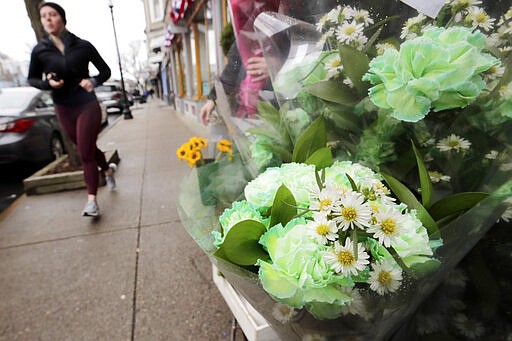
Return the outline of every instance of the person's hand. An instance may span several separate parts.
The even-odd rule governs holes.
[[[53,72],[51,72],[47,74],[46,77],[50,86],[51,87],[57,89],[62,88],[64,84],[64,80],[62,79],[58,79],[56,74]]]
[[[252,80],[255,82],[261,81],[266,79],[269,78],[268,68],[264,57],[252,57],[247,60],[247,65],[246,70],[247,74],[251,76]]]
[[[94,86],[90,80],[91,79],[82,79],[79,85],[83,88],[88,92],[92,92],[94,88]]]
[[[204,125],[208,125],[210,117],[214,108],[215,108],[215,102],[210,99],[209,98],[200,110],[199,116],[201,121]]]

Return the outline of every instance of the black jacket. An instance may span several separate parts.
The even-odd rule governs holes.
[[[32,50],[28,76],[28,81],[31,86],[44,90],[52,90],[53,99],[56,104],[67,105],[81,105],[97,99],[94,92],[88,92],[79,85],[82,79],[91,79],[95,87],[100,85],[110,77],[111,71],[109,67],[92,44],[85,40],[81,39],[68,31],[62,33],[62,38],[65,48],[62,54],[48,37],[39,42]],[[64,80],[64,86],[59,89],[52,89],[46,79],[43,80],[43,76],[53,71],[58,77]],[[90,78],[88,67],[90,61],[100,73],[94,77]]]

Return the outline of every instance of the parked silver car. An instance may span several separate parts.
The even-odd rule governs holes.
[[[98,100],[106,106],[108,111],[111,111],[108,109],[115,109],[115,111],[123,111],[123,103],[124,99],[121,85],[115,82],[106,82],[94,89]],[[134,106],[134,101],[132,95],[125,91],[127,100],[129,106]]]
[[[65,152],[61,130],[55,113],[52,99],[50,93],[46,91],[42,91],[32,87],[0,88],[0,164],[14,163],[18,161],[33,162],[41,162],[50,161],[64,154]],[[102,105],[102,124],[108,123],[106,109]]]

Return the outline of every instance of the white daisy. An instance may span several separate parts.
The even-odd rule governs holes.
[[[286,305],[278,303],[276,303],[273,308],[272,310],[272,314],[275,319],[284,324],[290,322],[294,317],[298,315],[298,311],[295,309]]]
[[[335,216],[335,221],[340,224],[340,228],[345,231],[356,226],[362,227],[363,226],[369,226],[372,210],[368,203],[365,202],[365,198],[361,193],[350,191],[343,195],[342,195],[339,201],[339,206],[334,206],[332,211]]]
[[[484,74],[487,81],[491,81],[502,77],[505,71],[505,67],[503,65],[497,66],[499,65],[495,66],[494,66],[488,69]]]
[[[365,251],[364,246],[360,243],[358,243],[357,251],[357,255],[354,254],[354,246],[351,240],[347,237],[344,245],[342,245],[337,241],[334,242],[334,247],[324,253],[324,258],[327,264],[329,264],[333,270],[344,275],[357,275],[358,271],[362,271],[369,264],[368,260],[369,256]]]
[[[404,218],[401,212],[389,206],[380,209],[375,214],[375,222],[377,223],[372,225],[366,230],[370,233],[374,233],[374,238],[378,239],[379,244],[389,247],[394,244],[395,244],[397,239],[400,235],[404,222]]]
[[[506,13],[504,15],[505,20],[509,20],[512,19],[512,7],[510,7]]]
[[[372,264],[372,269],[368,283],[370,283],[370,289],[376,291],[379,295],[383,295],[387,293],[395,292],[400,286],[402,279],[402,270],[396,266],[391,265],[390,263],[385,260],[381,263],[376,263]]]
[[[501,53],[505,54],[511,52],[512,50],[512,46],[503,46],[505,47],[500,47],[499,49]]]
[[[437,171],[428,171],[429,176],[432,183],[438,183],[442,181],[445,182],[449,182],[451,179],[451,177],[447,175],[445,175]]]
[[[347,44],[354,42],[360,42],[360,37],[363,36],[364,24],[359,24],[355,21],[350,22],[344,22],[336,31],[336,37],[340,43]]]
[[[412,39],[417,37],[422,31],[423,22],[428,18],[423,14],[421,12],[419,15],[408,19],[405,23],[403,28],[402,29],[400,37],[402,39]]]
[[[335,8],[334,8],[326,14],[327,20],[333,23],[338,23],[338,20],[342,9],[340,5],[339,5]]]
[[[314,220],[311,221],[307,224],[310,235],[315,238],[318,242],[322,244],[327,244],[328,240],[332,241],[336,240],[338,236],[337,233],[338,229],[335,222],[327,219],[327,214],[322,212],[314,212],[313,215]]]
[[[466,11],[470,8],[474,7],[483,3],[479,0],[454,0],[450,3],[451,5],[454,13],[455,12]]]
[[[376,50],[378,55],[382,55],[383,54],[385,50],[390,49],[396,49],[396,48],[393,44],[389,43],[379,43],[375,45]]]
[[[339,55],[335,56],[337,57],[332,58],[326,62],[325,67],[325,68],[327,72],[327,78],[329,79],[339,75],[343,70],[343,66],[341,63],[341,59]]]
[[[316,30],[320,32],[322,32],[326,23],[327,23],[328,17],[327,15],[323,15],[316,24]]]
[[[471,7],[467,9],[468,13],[468,17],[471,21],[473,28],[481,28],[485,30],[485,31],[489,31],[493,29],[495,19],[490,17],[486,12],[484,9],[476,7]]]
[[[354,13],[354,20],[359,23],[363,23],[366,27],[374,23],[374,21],[371,17],[370,19],[369,12],[366,10],[356,10]]]
[[[349,20],[355,17],[357,11],[355,9],[350,6],[344,6],[342,10],[341,11],[341,17],[340,22],[344,21]]]
[[[481,339],[485,332],[485,329],[482,323],[468,318],[465,314],[459,313],[453,319],[453,324],[461,334],[467,338],[472,340],[477,339]]]
[[[346,77],[343,81],[343,83],[346,85],[351,88],[355,87],[354,86],[354,85],[351,79],[347,77],[347,79]]]
[[[437,148],[442,152],[447,151],[454,150],[458,152],[461,151],[467,150],[471,147],[471,142],[457,135],[453,134],[451,134],[451,135],[445,138],[440,140],[437,144]]]
[[[392,192],[379,180],[373,179],[369,181],[371,181],[371,185],[374,192],[377,196],[379,198],[380,198],[383,204],[393,204],[396,199],[390,196]]]
[[[490,49],[493,47],[500,46],[504,43],[507,42],[500,38],[500,37],[499,33],[493,33],[491,34],[486,36],[485,39],[485,43],[486,49]]]
[[[365,319],[367,319],[370,317],[368,311],[366,310],[363,298],[358,289],[349,287],[345,287],[340,290],[351,297],[351,301],[346,305],[342,307],[342,314],[346,315],[349,314],[355,315],[359,315]]]
[[[492,160],[496,159],[498,155],[498,151],[494,150],[492,150],[484,156],[487,159]]]
[[[323,212],[330,213],[338,200],[339,196],[336,190],[330,186],[326,186],[326,187],[319,191],[315,188],[316,189],[311,190],[311,203],[309,207],[310,210]]]
[[[317,44],[318,49],[322,49],[329,38],[334,36],[334,28],[331,28],[323,34],[322,35]]]
[[[502,97],[507,97],[505,98],[512,97],[512,82],[510,83],[509,83],[500,87],[499,92]]]

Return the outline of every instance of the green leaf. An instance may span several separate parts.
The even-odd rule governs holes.
[[[275,126],[279,126],[280,122],[280,114],[278,110],[273,106],[269,103],[264,101],[258,101],[257,105],[258,107],[258,114],[261,118]]]
[[[268,144],[268,148],[281,159],[282,162],[287,163],[291,162],[292,158],[292,154],[290,150],[289,150],[284,147],[277,145],[272,145]]]
[[[433,189],[431,180],[421,155],[417,149],[413,142],[411,142],[414,153],[416,158],[419,174],[420,184],[421,188],[422,204],[428,211],[432,203],[432,199]]]
[[[305,162],[307,164],[311,164],[316,166],[317,171],[331,166],[332,165],[334,161],[333,160],[332,152],[330,147],[324,147],[317,150],[310,156],[309,156]]]
[[[274,226],[280,223],[282,226],[286,226],[287,223],[294,218],[297,214],[296,200],[290,190],[283,184],[279,188],[276,193],[273,204],[272,208],[271,215],[270,227]]]
[[[427,230],[429,235],[430,236],[439,232],[437,224],[429,213],[421,204],[414,195],[408,188],[395,178],[390,175],[381,172],[381,174],[384,178],[390,188],[400,201],[404,203],[411,209],[416,209],[418,219],[420,220]]]
[[[322,190],[323,188],[323,181],[322,181],[318,171],[319,170],[315,169],[315,177],[319,190]]]
[[[436,221],[444,218],[454,214],[459,214],[463,212],[472,208],[482,200],[488,197],[489,193],[479,192],[465,192],[455,194],[442,199],[433,204],[429,211],[432,216]]]
[[[352,82],[355,88],[362,94],[366,94],[369,86],[370,85],[362,81],[363,75],[368,71],[369,67],[369,60],[366,54],[352,47],[346,45],[342,45],[339,50],[340,50],[341,61],[345,73]]]
[[[297,139],[293,153],[292,160],[294,162],[301,163],[305,161],[309,157],[317,150],[321,148],[326,147],[327,139],[325,123],[322,117],[319,117],[309,125],[309,126]]]
[[[304,88],[312,94],[324,100],[340,104],[352,106],[357,102],[357,97],[351,88],[344,84],[339,81],[333,80],[328,80],[324,81],[319,81]]]
[[[274,140],[276,139],[276,135],[277,131],[268,127],[262,128],[264,127],[259,127],[255,128],[251,128],[247,129],[248,134],[264,136]]]
[[[411,266],[410,269],[415,275],[417,278],[421,278],[438,270],[441,265],[441,262],[436,259],[431,259],[423,263],[418,263]]]
[[[353,191],[358,192],[359,192],[359,190],[355,182],[351,176],[347,173],[345,173],[345,175],[348,179],[351,185]]]
[[[383,27],[379,27],[377,31],[371,36],[366,45],[363,51],[366,52],[371,48],[376,41],[380,35],[382,31]]]
[[[258,259],[264,259],[268,258],[268,254],[264,251],[263,246],[258,243],[260,238],[266,231],[265,226],[260,222],[253,220],[244,220],[234,225],[228,232],[222,244],[215,254],[218,254],[222,258],[226,258],[234,264],[245,266],[250,265],[254,265]]]

